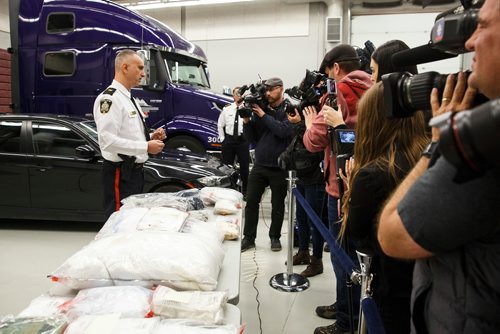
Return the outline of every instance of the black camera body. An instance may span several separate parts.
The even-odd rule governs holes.
[[[285,93],[294,99],[299,100],[299,104],[295,105],[290,103],[290,104],[286,106],[285,110],[290,116],[295,116],[296,109],[302,114],[303,109],[308,106],[314,106],[319,110],[319,103],[322,96],[326,91],[326,76],[318,71],[312,71],[306,70],[306,76],[299,86],[295,86],[285,90]]]
[[[243,101],[241,105],[238,109],[239,117],[246,118],[251,117],[253,112],[253,105],[258,105],[265,113],[269,104],[266,95],[266,89],[265,85],[261,83],[254,84],[249,85],[251,86],[244,85],[240,88],[239,93],[242,97]]]
[[[493,169],[500,172],[500,99],[496,99],[482,104],[473,109],[447,115],[441,124],[436,124],[440,129],[440,136],[439,149],[444,158],[458,169],[454,180],[459,183],[464,182],[484,174],[486,170]]]
[[[444,59],[467,52],[465,48],[465,43],[475,30],[477,25],[478,8],[474,7],[465,10],[462,6],[455,9],[439,14],[432,29],[430,41],[428,45],[396,53],[392,59],[394,63],[404,55],[408,58],[419,57],[411,64],[417,64]],[[407,72],[399,72],[383,75],[382,80],[384,87],[384,96],[388,117],[393,118],[411,117],[417,110],[430,110],[430,94],[433,88],[437,89],[441,101],[447,75],[434,72],[429,72],[413,75]],[[481,1],[476,1],[475,6],[483,5]],[[485,101],[480,96],[478,102]],[[414,50],[414,54],[409,52]]]

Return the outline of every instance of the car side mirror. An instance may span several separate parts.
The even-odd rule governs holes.
[[[91,146],[87,145],[81,145],[75,148],[76,154],[76,155],[78,158],[87,159],[91,159],[95,157],[96,156],[96,152]]]

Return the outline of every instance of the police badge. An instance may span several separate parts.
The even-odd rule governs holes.
[[[108,99],[105,99],[100,101],[100,112],[104,114],[108,112],[110,110],[112,103],[112,101]]]

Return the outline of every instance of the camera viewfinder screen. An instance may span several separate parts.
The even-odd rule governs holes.
[[[343,131],[339,133],[340,141],[342,143],[354,143],[355,141],[355,132],[353,131]]]

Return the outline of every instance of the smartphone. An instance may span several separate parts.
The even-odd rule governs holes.
[[[334,79],[332,79],[328,78],[326,82],[327,87],[327,91],[328,95],[335,95],[337,94],[336,83]]]

